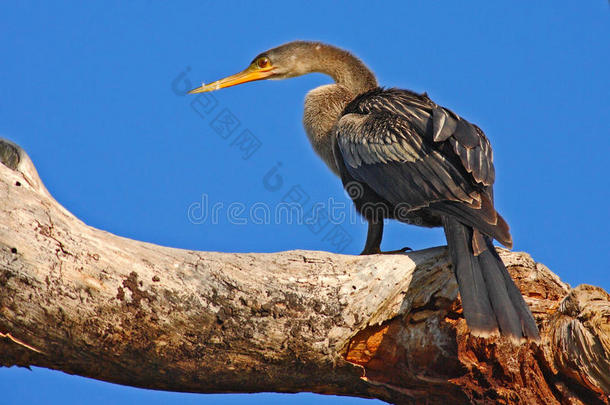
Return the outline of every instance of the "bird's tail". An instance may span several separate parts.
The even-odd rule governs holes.
[[[519,290],[511,278],[505,266],[496,251],[490,238],[479,234],[483,238],[477,238],[478,232],[450,217],[444,217],[443,222],[449,250],[458,284],[462,302],[463,312],[470,330],[475,335],[484,337],[500,333],[520,341],[524,338],[539,340],[539,332],[533,317]],[[477,256],[472,248],[478,243],[473,243],[473,237],[480,240]]]

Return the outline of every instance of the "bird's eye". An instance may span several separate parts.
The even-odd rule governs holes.
[[[261,69],[270,67],[271,63],[268,57],[262,57],[258,59],[256,63],[258,67],[259,68]]]

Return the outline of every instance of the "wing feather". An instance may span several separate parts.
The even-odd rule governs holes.
[[[358,97],[348,105],[336,126],[336,155],[341,157],[350,176],[357,180],[365,183],[384,199],[395,205],[407,204],[413,209],[428,208],[457,218],[504,242],[511,242],[507,225],[497,214],[493,207],[491,186],[494,180],[493,156],[488,140],[480,129],[449,110],[436,105],[425,96],[402,90],[379,90]]]

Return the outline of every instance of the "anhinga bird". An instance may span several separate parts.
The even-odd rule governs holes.
[[[492,244],[492,238],[510,248],[512,243],[508,225],[494,208],[492,187],[495,176],[492,153],[489,141],[480,129],[451,111],[436,104],[425,94],[417,94],[409,90],[379,88],[373,73],[357,58],[346,51],[323,43],[294,41],[259,54],[244,71],[190,91],[194,93],[206,92],[260,79],[283,79],[318,72],[331,76],[336,83],[319,87],[307,93],[303,120],[305,129],[313,148],[331,170],[338,175],[360,214],[368,221],[368,232],[363,254],[380,254],[384,218],[389,218],[422,226],[444,228],[468,326],[474,335],[485,336],[500,333],[518,340],[539,338],[537,326],[527,305]]]

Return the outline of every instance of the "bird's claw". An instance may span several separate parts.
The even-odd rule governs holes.
[[[409,247],[404,247],[402,248],[397,250],[387,251],[382,251],[378,248],[374,250],[364,250],[359,254],[362,255],[383,254],[397,254],[404,253],[408,251],[412,251],[413,250]]]
[[[395,254],[404,253],[408,251],[412,251],[413,250],[409,247],[404,247],[402,248],[397,250],[389,251],[384,251],[378,252],[381,254]]]

